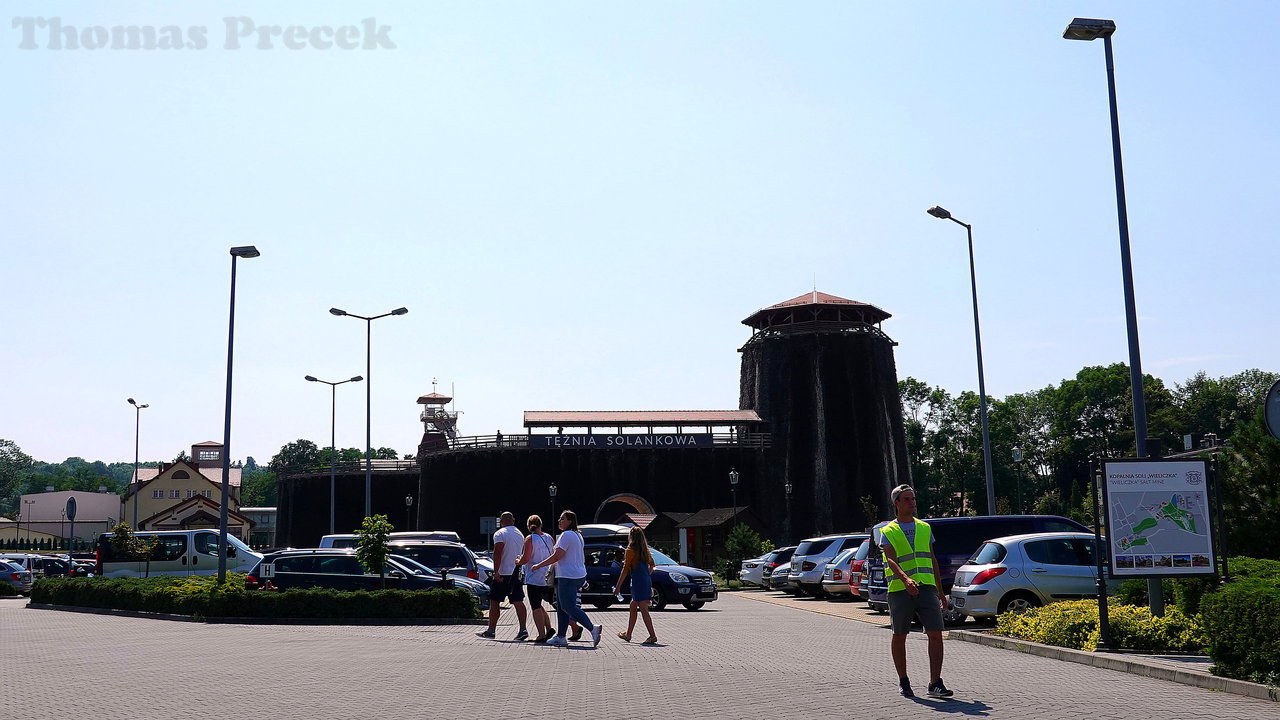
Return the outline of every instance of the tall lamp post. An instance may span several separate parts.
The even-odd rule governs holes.
[[[127,398],[128,403],[135,407],[135,458],[133,480],[133,492],[132,527],[136,532],[138,519],[138,495],[140,488],[138,478],[139,456],[140,414],[141,409],[148,408],[150,404],[140,404],[136,402],[134,398]]]
[[[739,481],[740,475],[736,469],[736,467],[729,472],[729,479],[733,500],[733,514],[732,519],[735,524],[737,523],[737,519],[736,488]]]
[[[784,490],[786,502],[786,510],[784,539],[784,544],[789,545],[791,540],[791,501],[793,490],[793,486],[791,482],[787,481],[784,486]]]
[[[928,214],[938,219],[948,219],[964,227],[967,231],[972,297],[980,404],[980,417],[983,448],[983,458],[988,514],[997,515],[996,507],[988,420],[987,401],[982,354],[973,242],[972,226],[955,218],[946,209],[935,205],[927,210]]]
[[[1120,139],[1112,44],[1111,37],[1116,29],[1115,21],[1104,19],[1074,18],[1063,33],[1063,39],[1091,41],[1100,37],[1104,40],[1116,198],[1126,319],[1131,388],[1135,434],[1135,448],[1137,457],[1147,457],[1147,428],[1134,289]],[[1163,615],[1163,597],[1161,581],[1157,578],[1148,578],[1149,605],[1154,615]]]
[[[241,258],[250,259],[261,255],[255,246],[240,246],[230,248],[231,262],[231,273],[228,340],[224,423],[223,459],[219,521],[219,542],[218,581],[221,585],[226,579],[226,561],[228,546],[227,540],[229,492],[229,479],[231,440],[231,422],[235,299],[237,260]]]
[[[328,311],[335,316],[347,316],[366,321],[367,327],[367,364],[365,376],[366,380],[366,463],[365,506],[364,513],[366,518],[371,515],[372,462],[371,435],[371,333],[372,321],[378,319],[389,316],[397,316],[407,314],[408,310],[403,306],[392,311],[374,316],[363,316],[355,314],[336,308],[332,308]]]
[[[330,381],[322,380],[307,374],[304,379],[311,382],[319,382],[329,385],[331,389],[331,476],[330,496],[329,534],[335,534],[336,482],[336,386],[350,382],[359,382],[363,380],[363,376],[357,376],[341,381]]]
[[[23,500],[22,503],[26,510],[28,528],[27,537],[28,543],[30,543],[32,530],[31,526],[33,523],[31,516],[31,506],[37,502],[33,499],[28,500]],[[21,508],[19,514],[19,520],[21,517]]]
[[[551,503],[552,511],[551,523],[556,522],[556,497],[558,488],[554,482],[548,486],[548,491]],[[556,527],[554,524],[552,527]]]

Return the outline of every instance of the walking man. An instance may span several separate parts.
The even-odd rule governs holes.
[[[890,491],[897,518],[880,528],[881,536],[878,540],[885,559],[886,574],[891,577],[888,584],[888,604],[892,627],[891,656],[900,681],[900,693],[905,697],[915,697],[907,676],[906,655],[906,640],[914,617],[918,615],[927,636],[930,677],[927,693],[931,697],[944,698],[954,695],[942,682],[941,671],[943,662],[942,613],[949,601],[942,588],[937,564],[933,552],[933,539],[930,525],[916,518],[916,496],[913,487],[903,484]]]
[[[528,639],[526,625],[527,611],[524,601],[523,584],[517,572],[517,560],[524,546],[524,536],[514,525],[514,515],[510,512],[504,512],[499,517],[500,529],[495,533],[493,557],[494,571],[489,587],[490,603],[488,617],[488,629],[476,634],[483,638],[494,639],[496,628],[500,615],[500,603],[509,598],[516,612],[520,628],[514,640],[521,641]]]

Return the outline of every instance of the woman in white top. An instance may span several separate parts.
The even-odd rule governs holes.
[[[544,567],[536,570],[530,567],[525,577],[526,591],[538,635],[533,642],[544,643],[556,633],[551,626],[547,612],[541,605],[544,601],[551,605],[553,592],[547,577],[548,569]],[[543,532],[541,518],[537,514],[529,516],[526,525],[529,532],[517,563],[521,565],[529,565],[540,563],[550,557],[554,550],[554,540],[551,535]]]
[[[558,633],[548,641],[547,645],[566,646],[568,642],[565,635],[571,620],[591,629],[593,644],[598,646],[603,627],[594,624],[580,606],[579,591],[586,575],[583,538],[577,528],[576,514],[570,510],[566,510],[560,515],[559,524],[561,531],[551,555],[547,559],[530,566],[532,572],[555,564],[556,592],[558,603]]]

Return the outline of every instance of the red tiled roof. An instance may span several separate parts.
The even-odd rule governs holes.
[[[680,410],[676,411],[524,411],[524,427],[547,427],[566,426],[577,427],[600,426],[625,426],[634,427],[657,426],[724,426],[763,423],[755,410]]]
[[[865,306],[869,304],[843,298],[814,290],[792,299],[764,308],[766,310],[814,304],[835,304]]]
[[[861,318],[862,322],[877,323],[889,318],[891,314],[871,304],[847,299],[814,290],[783,302],[760,309],[741,322],[746,325],[758,328],[774,324],[776,319],[792,323],[790,312],[798,308],[813,308],[816,316],[824,308],[847,308],[856,309],[851,318]]]
[[[417,401],[418,404],[437,403],[446,403],[452,400],[451,397],[433,392],[419,397]]]

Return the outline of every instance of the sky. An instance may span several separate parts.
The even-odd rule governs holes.
[[[978,387],[965,229],[924,213],[939,204],[973,227],[987,390],[994,398],[1056,384],[1085,367],[1128,360],[1103,43],[1061,39],[1073,16],[1115,19],[1115,66],[1143,369],[1172,386],[1203,370],[1215,378],[1251,368],[1280,371],[1273,214],[1280,140],[1274,73],[1280,62],[1278,3],[1109,2],[971,3],[586,2],[156,2],[8,2],[0,27],[3,244],[0,433],[38,460],[132,461],[136,416],[126,397],[148,404],[138,427],[141,459],[168,460],[198,441],[222,440],[232,246],[256,245],[262,256],[237,263],[232,458],[265,461],[295,438],[329,444],[331,391],[302,378],[370,376],[373,444],[413,453],[422,435],[417,396],[453,392],[462,436],[522,432],[523,410],[737,409],[739,348],[749,337],[748,314],[815,289],[886,309],[900,379],[911,376],[957,393]],[[337,445],[365,446],[365,387],[337,387]],[[112,26],[149,27],[189,48],[112,49]],[[404,306],[410,313],[373,322],[371,373],[366,370],[365,323],[328,314],[331,306],[370,316]]]

